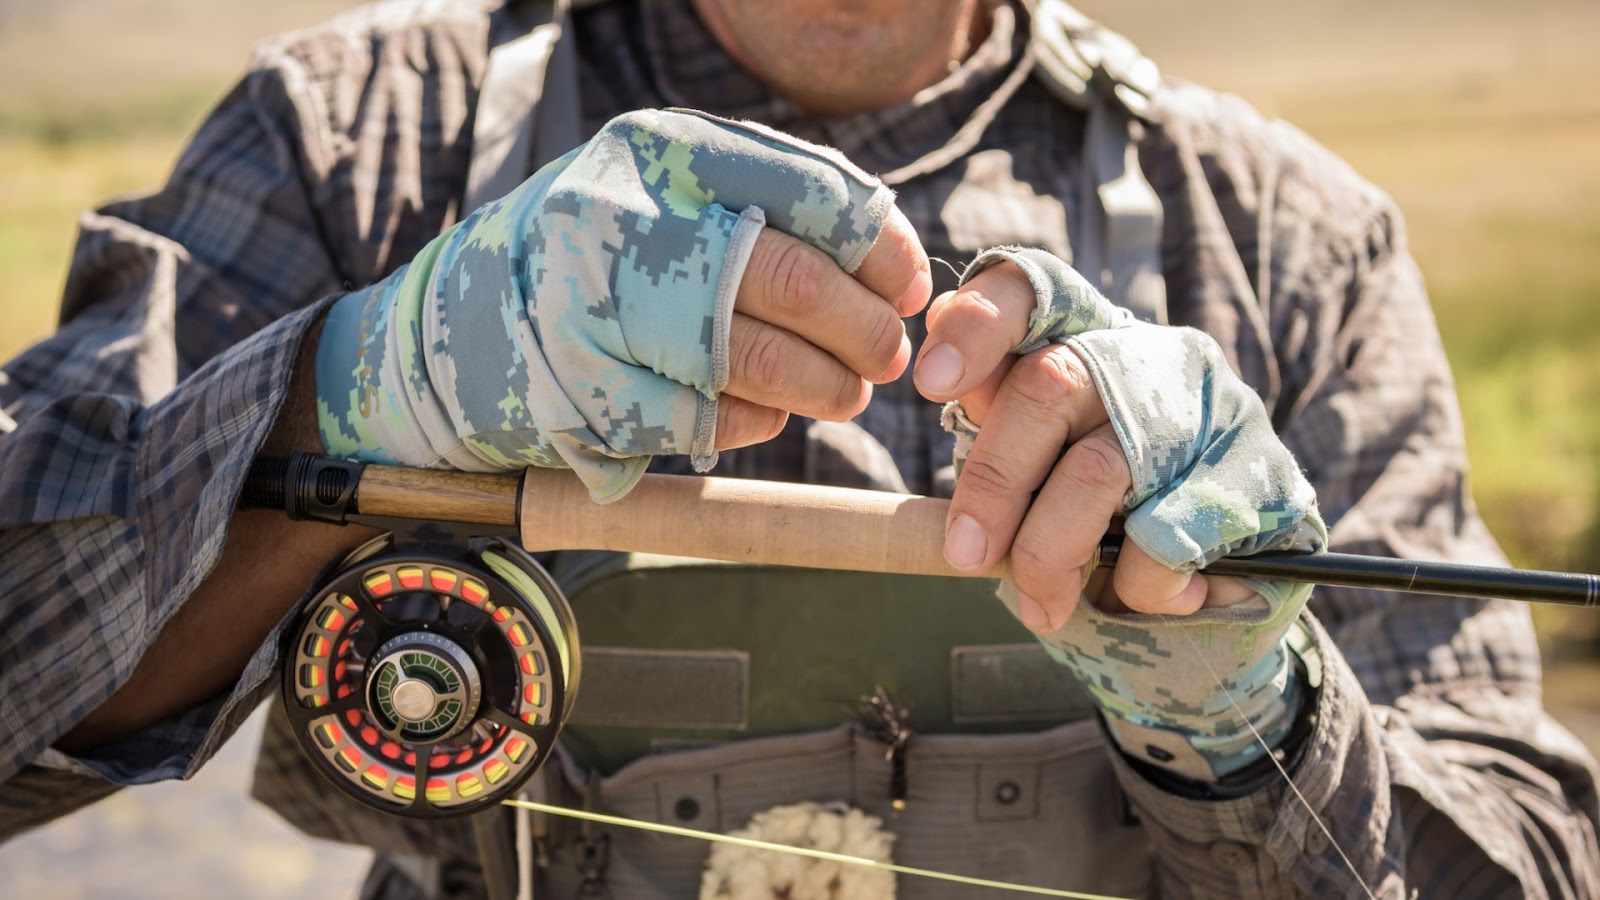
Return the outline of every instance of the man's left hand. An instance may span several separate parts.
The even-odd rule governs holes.
[[[946,420],[957,434],[958,477],[947,526],[945,554],[954,567],[979,574],[1010,556],[1010,579],[1001,594],[1018,618],[1084,680],[1119,735],[1163,733],[1181,738],[1186,773],[1211,778],[1236,769],[1256,755],[1235,739],[1250,734],[1231,699],[1239,692],[1257,701],[1245,714],[1251,725],[1281,736],[1297,703],[1289,658],[1280,642],[1310,593],[1305,585],[1203,576],[1197,570],[1220,556],[1290,548],[1321,550],[1327,540],[1312,491],[1288,450],[1279,442],[1257,395],[1230,370],[1217,343],[1196,330],[1144,324],[1106,300],[1066,264],[1040,250],[1000,249],[979,256],[957,292],[937,298],[928,312],[929,334],[915,368],[916,383],[928,399],[950,401]],[[1097,546],[1118,514],[1126,514],[1126,540],[1108,589],[1087,592]],[[1177,631],[1191,620],[1217,655],[1205,664],[1217,678],[1189,670],[1196,661]],[[1226,614],[1193,614],[1254,600]],[[1083,596],[1093,597],[1092,609],[1074,611]]]
[[[1031,337],[1044,346],[1022,354],[1039,301],[1032,283],[1015,263],[1001,262],[975,273],[960,290],[937,297],[927,313],[928,337],[916,364],[915,379],[921,393],[932,401],[959,401],[968,421],[981,429],[964,460],[951,508],[945,554],[954,567],[983,572],[1010,554],[1012,575],[1022,596],[1019,613],[1024,625],[1035,631],[1055,631],[1069,618],[1090,575],[1096,548],[1133,487],[1131,468],[1091,372],[1077,350],[1046,332]],[[1174,570],[1158,562],[1131,540],[1123,547],[1112,583],[1116,602],[1134,612],[1178,614],[1241,602],[1255,592],[1235,579]],[[1114,322],[1087,323],[1105,328]]]

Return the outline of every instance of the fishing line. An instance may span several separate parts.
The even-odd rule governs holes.
[[[930,256],[929,259],[932,262],[937,262],[943,265],[952,272],[959,282],[962,274],[952,263],[938,257]]]
[[[1333,847],[1370,900],[1376,900],[1375,894],[1366,883],[1352,861],[1324,823],[1310,802],[1300,791],[1269,745],[1237,703],[1232,693],[1210,664],[1205,655],[1189,634],[1190,623],[1180,623],[1179,631],[1216,684],[1222,691],[1235,711],[1245,723],[1260,746],[1266,751],[1266,755],[1318,828]]]
[[[1087,900],[1129,900],[1120,897],[1019,884],[923,869],[838,853],[716,833],[522,800],[508,799],[501,802],[507,805],[542,813],[652,832],[830,861],[900,874],[973,886],[992,888],[1018,893]]]

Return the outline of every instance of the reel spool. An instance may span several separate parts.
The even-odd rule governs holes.
[[[469,815],[510,797],[546,761],[575,697],[579,671],[577,630],[569,605],[548,574],[519,547],[496,538],[474,538],[467,547],[438,544],[399,544],[387,534],[352,552],[320,587],[296,624],[292,649],[283,671],[282,698],[298,742],[314,766],[342,792],[372,808],[417,819]]]

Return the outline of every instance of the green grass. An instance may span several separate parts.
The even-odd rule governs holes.
[[[8,357],[51,330],[54,321],[79,214],[109,196],[158,183],[177,151],[181,138],[178,134],[127,138],[61,142],[37,136],[19,139],[0,134],[0,284],[6,284],[10,301],[0,305],[0,356]]]
[[[0,134],[47,146],[70,147],[78,144],[116,142],[136,137],[167,139],[186,133],[194,126],[200,113],[217,100],[217,86],[206,83],[175,86],[151,95],[98,101],[87,104],[61,105],[54,103],[0,104]]]

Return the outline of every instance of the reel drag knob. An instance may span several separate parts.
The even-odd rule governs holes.
[[[293,730],[313,766],[343,792],[366,805],[398,815],[421,818],[469,815],[514,794],[548,757],[575,695],[578,672],[577,630],[569,606],[548,575],[518,547],[497,539],[478,539],[465,549],[431,544],[400,545],[386,535],[356,551],[315,592],[294,630],[294,652],[284,671],[282,696]]]
[[[402,741],[441,741],[453,736],[469,724],[479,705],[481,685],[477,668],[465,650],[450,639],[427,632],[413,632],[395,637],[377,650],[375,668],[368,678],[367,703],[382,732]]]

